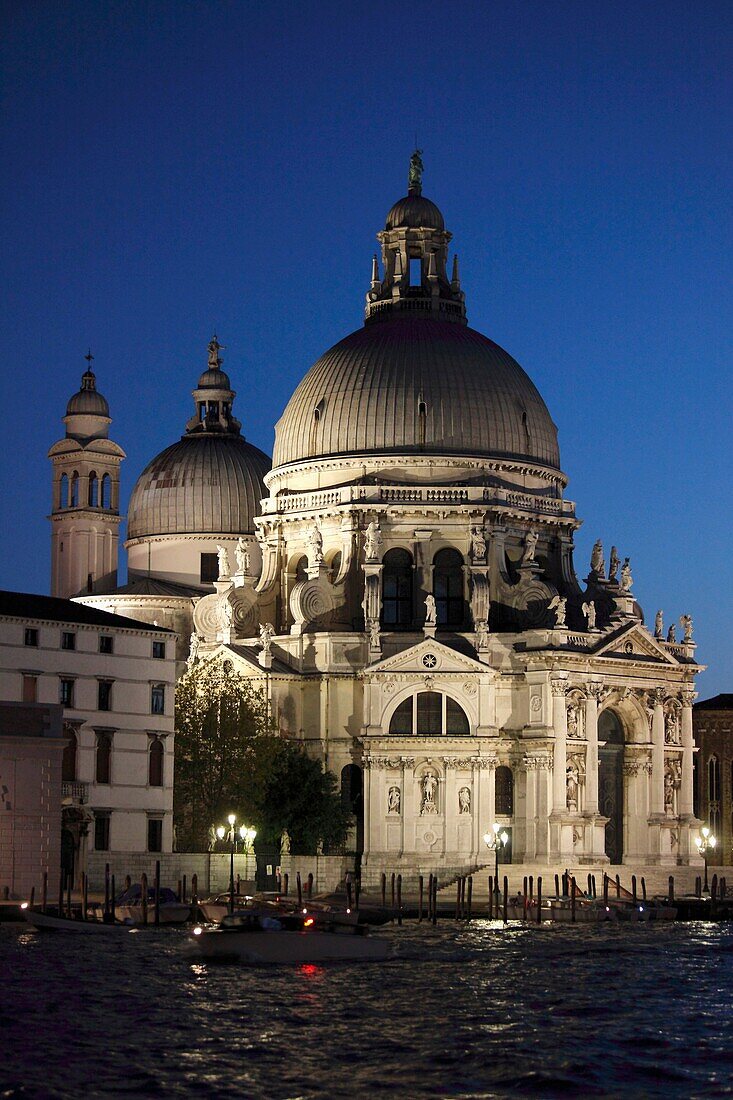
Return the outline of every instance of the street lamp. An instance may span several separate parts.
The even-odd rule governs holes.
[[[237,839],[241,840],[245,853],[251,851],[254,840],[257,834],[255,829],[242,824],[237,830],[236,823],[236,815],[230,814],[227,818],[229,829],[222,825],[218,826],[215,831],[218,839],[223,842],[226,838],[230,845],[229,909],[231,914],[234,910],[235,885],[234,880],[234,856],[236,851]]]
[[[495,892],[498,898],[499,893],[498,876],[499,852],[508,842],[509,837],[506,831],[501,831],[501,827],[498,823],[494,823],[492,832],[487,831],[484,835],[483,839],[489,851],[493,851],[495,855]]]
[[[703,858],[704,862],[704,893],[709,892],[708,881],[708,874],[707,853],[708,849],[714,849],[718,840],[711,832],[708,826],[703,826],[701,830],[701,836],[694,839],[699,853]]]

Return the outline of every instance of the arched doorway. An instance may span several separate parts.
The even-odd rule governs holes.
[[[613,711],[607,710],[601,713],[598,720],[598,740],[605,743],[599,750],[599,813],[609,819],[605,827],[605,852],[612,864],[621,864],[623,857],[623,783],[624,729],[619,719]]]

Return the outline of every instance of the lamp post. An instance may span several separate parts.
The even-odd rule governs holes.
[[[704,862],[704,892],[709,893],[708,880],[708,874],[707,851],[716,847],[717,839],[711,832],[708,826],[703,826],[701,830],[701,836],[695,838],[695,842],[699,853],[703,858]]]
[[[484,835],[483,839],[489,851],[493,851],[495,856],[495,870],[494,879],[496,896],[500,894],[498,882],[499,851],[507,844],[509,837],[506,831],[501,831],[501,827],[498,823],[494,823],[492,831],[487,831]]]
[[[216,836],[221,841],[227,840],[230,845],[229,907],[230,914],[234,912],[235,885],[234,878],[234,858],[238,837],[242,842],[245,853],[250,851],[257,833],[255,829],[242,825],[236,830],[236,815],[230,814],[227,819],[229,828],[221,825],[216,828]]]

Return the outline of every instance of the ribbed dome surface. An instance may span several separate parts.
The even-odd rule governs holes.
[[[430,200],[420,195],[409,194],[393,205],[387,216],[386,223],[386,230],[403,227],[412,228],[427,228],[444,231],[444,219],[438,207]]]
[[[71,397],[67,405],[66,415],[94,415],[106,417],[110,416],[108,403],[101,393],[97,392],[95,388],[82,388]]]
[[[516,361],[498,345],[471,328],[440,320],[395,318],[365,326],[338,343],[316,362],[295,391],[277,426],[273,463],[274,467],[311,457],[344,454],[412,452],[431,454],[460,454],[527,458],[559,470],[559,453],[556,428],[537,389]],[[420,402],[425,401],[424,439],[421,443]]]
[[[261,499],[268,494],[261,479],[270,468],[270,460],[265,454],[238,435],[191,434],[169,447],[150,462],[138,479],[131,495],[128,513],[128,539],[165,534],[206,533],[243,534],[254,530],[253,517],[259,513]]]

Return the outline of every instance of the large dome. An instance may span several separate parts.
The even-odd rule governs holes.
[[[385,453],[451,454],[524,459],[559,470],[558,432],[536,387],[516,361],[493,341],[466,326],[426,317],[414,318],[403,314],[357,330],[331,348],[314,364],[291,398],[277,426],[273,466],[321,456]]]
[[[169,534],[243,534],[254,531],[253,517],[259,513],[261,499],[267,495],[262,479],[270,468],[270,460],[263,452],[236,434],[190,434],[166,449],[150,462],[139,477],[131,495],[128,513],[128,539]]]

